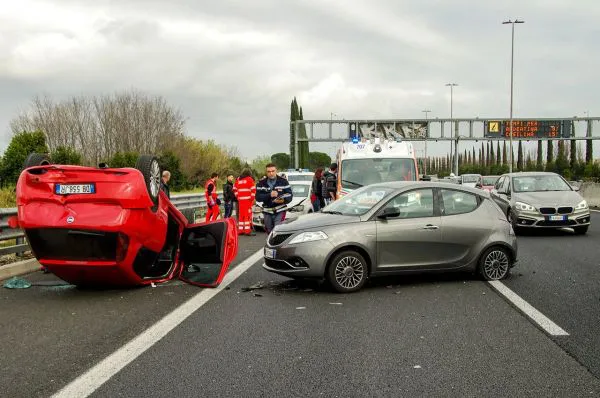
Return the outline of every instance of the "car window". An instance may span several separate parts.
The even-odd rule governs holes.
[[[419,189],[399,194],[384,206],[387,208],[391,207],[395,210],[400,212],[400,216],[397,218],[409,218],[430,217],[434,216],[433,192],[432,189]]]
[[[290,184],[292,191],[293,197],[307,197],[310,187],[309,185],[301,184]]]
[[[497,181],[493,189],[500,190],[506,177],[500,177]]]
[[[478,207],[478,203],[476,195],[470,193],[453,190],[443,189],[441,190],[442,198],[442,202],[444,210],[443,214],[447,216],[452,215],[468,213],[474,210]]]

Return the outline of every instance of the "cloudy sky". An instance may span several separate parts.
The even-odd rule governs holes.
[[[9,121],[38,94],[47,94],[58,99],[76,95],[99,95],[132,88],[165,97],[172,105],[179,107],[188,118],[187,134],[237,147],[243,157],[250,158],[288,150],[289,101],[296,95],[307,119],[353,118],[422,118],[422,109],[431,109],[430,117],[450,117],[449,82],[460,84],[454,90],[454,117],[508,117],[510,80],[510,25],[500,24],[505,19],[523,18],[526,23],[516,26],[515,65],[515,117],[541,118],[545,117],[600,116],[600,47],[600,3],[596,0],[410,0],[221,0],[212,2],[193,0],[94,0],[14,0],[0,6],[0,153],[10,141]],[[333,153],[333,144],[319,144],[310,148]],[[429,148],[441,152],[440,144]]]

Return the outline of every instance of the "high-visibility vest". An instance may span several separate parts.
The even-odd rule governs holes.
[[[238,177],[235,182],[233,188],[234,194],[238,201],[254,201],[256,194],[256,186],[253,178],[249,176],[245,177]]]

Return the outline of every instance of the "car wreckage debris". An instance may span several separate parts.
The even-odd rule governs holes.
[[[4,288],[13,289],[24,289],[29,288],[33,285],[30,282],[22,278],[14,277],[5,282],[3,286]]]

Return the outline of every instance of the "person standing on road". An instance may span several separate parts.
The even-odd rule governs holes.
[[[234,178],[232,174],[228,174],[226,183],[223,186],[223,195],[225,212],[224,214],[224,218],[228,218],[232,216],[234,204],[237,199],[234,193]]]
[[[287,179],[277,175],[277,169],[274,163],[269,163],[266,167],[266,177],[260,180],[256,189],[256,200],[263,203],[264,226],[267,233],[271,232],[275,226],[281,224],[285,216],[287,205],[291,201],[293,196],[291,188]]]
[[[247,235],[252,236],[256,235],[252,227],[252,208],[255,200],[257,189],[254,179],[253,179],[251,170],[246,168],[236,181],[233,187],[233,191],[237,200],[239,205],[238,224],[238,235]]]
[[[319,167],[315,171],[312,183],[311,190],[312,194],[311,195],[311,202],[313,207],[313,211],[317,212],[326,205],[325,204],[322,192],[322,182],[323,168]]]
[[[205,185],[205,196],[207,207],[206,218],[206,222],[213,221],[217,219],[220,212],[219,206],[221,203],[217,193],[216,185],[218,178],[218,173],[212,173],[210,179],[208,179]]]
[[[330,165],[330,169],[323,174],[322,190],[322,194],[326,205],[333,201],[337,200],[337,163],[333,163]]]
[[[170,181],[171,173],[166,170],[162,172],[162,177],[161,181],[160,188],[166,195],[170,200],[170,189],[168,185],[169,179]]]

